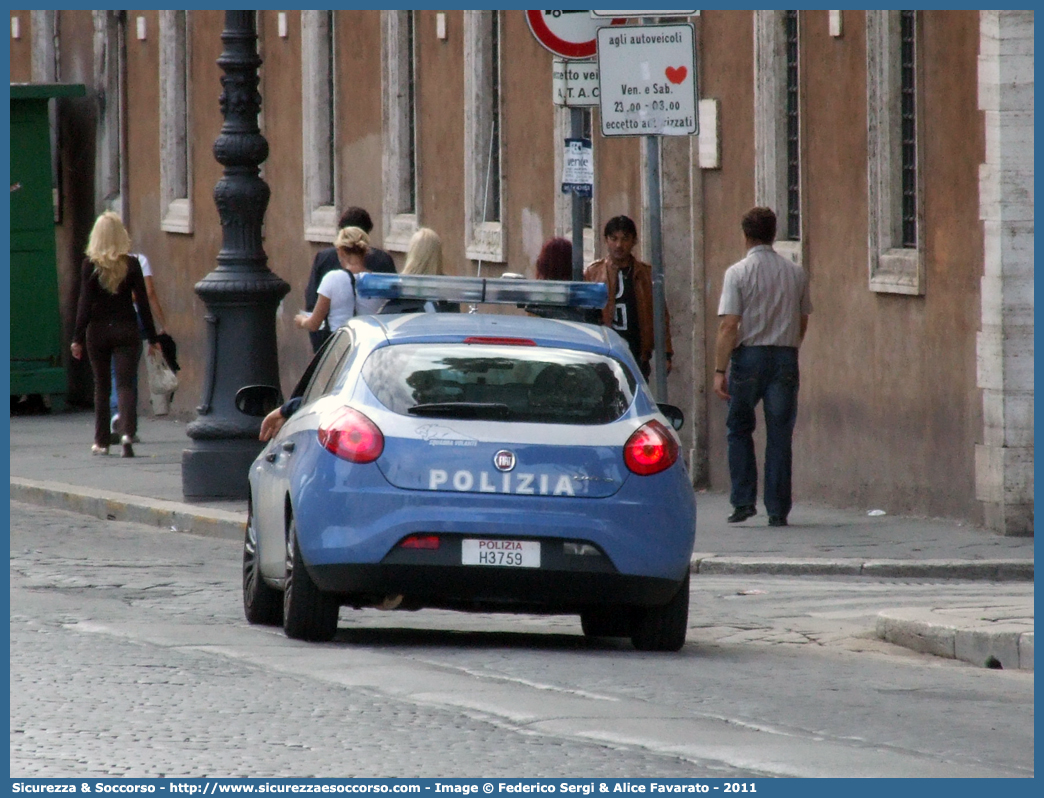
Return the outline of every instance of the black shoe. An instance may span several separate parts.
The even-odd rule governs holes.
[[[730,523],[736,523],[744,521],[753,516],[757,513],[755,505],[748,505],[736,507],[731,515],[726,519]]]
[[[788,526],[787,518],[784,516],[780,516],[770,515],[768,521],[768,525],[771,527],[784,527]]]
[[[131,458],[135,457],[132,445],[132,438],[124,434],[121,438],[121,446],[122,448],[121,457],[127,458]]]

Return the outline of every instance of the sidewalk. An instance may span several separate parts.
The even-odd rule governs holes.
[[[769,529],[764,511],[743,524],[729,525],[725,520],[731,509],[725,494],[702,492],[697,494],[698,514],[697,537],[692,569],[694,573],[889,577],[913,579],[978,579],[998,582],[997,600],[988,607],[883,611],[878,621],[877,634],[891,642],[930,653],[962,659],[981,666],[992,657],[1005,668],[1033,669],[1033,602],[1006,599],[1003,586],[1005,581],[1033,579],[1034,538],[1010,538],[951,521],[886,515],[871,517],[867,513],[800,503],[791,513],[789,528]],[[93,417],[88,411],[58,414],[11,417],[11,499],[117,520],[150,524],[175,531],[240,540],[246,513],[246,501],[185,503],[181,490],[181,452],[190,442],[183,423],[168,417],[142,417],[135,459],[90,456]]]

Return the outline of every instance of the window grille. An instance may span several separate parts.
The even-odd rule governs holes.
[[[871,291],[919,296],[925,294],[925,260],[918,224],[918,214],[921,207],[918,142],[919,134],[917,111],[919,87],[917,83],[917,12],[893,10],[868,10],[866,14],[868,183],[867,208],[869,286]]]
[[[407,137],[407,161],[406,166],[408,186],[401,213],[416,214],[417,172],[416,105],[417,101],[416,90],[415,27],[415,11],[406,11],[406,24],[407,51],[405,60],[407,72],[406,77],[407,99],[406,110],[408,130]]]
[[[322,205],[335,206],[335,187],[336,183],[335,168],[336,158],[334,125],[335,115],[333,107],[336,102],[335,81],[334,12],[325,10],[326,24],[326,35],[323,41],[325,61],[325,96],[329,101],[330,109],[325,116],[322,130],[324,153],[324,159],[320,199]]]
[[[917,146],[916,85],[915,11],[900,11],[900,82],[902,204],[901,219],[902,233],[901,242],[903,247],[914,248],[918,245],[917,198]]]
[[[801,51],[802,19],[798,10],[755,10],[754,15],[754,193],[754,204],[771,208],[778,215],[776,249],[780,255],[797,264],[804,265],[805,256],[803,243],[802,194],[801,91]]]
[[[798,10],[786,10],[784,15],[786,62],[786,131],[787,153],[787,210],[786,231],[788,240],[800,240],[801,234],[800,201],[800,125],[798,43]]]

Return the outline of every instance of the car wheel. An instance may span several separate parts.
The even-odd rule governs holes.
[[[587,637],[628,637],[632,635],[633,625],[633,614],[628,607],[599,607],[583,611],[580,616],[583,633]]]
[[[632,636],[632,643],[639,651],[679,651],[684,644],[687,630],[690,593],[689,585],[690,579],[688,571],[675,596],[665,605],[659,607],[641,608],[637,611]]]
[[[285,633],[289,638],[311,641],[330,641],[337,631],[339,604],[333,597],[320,591],[306,570],[297,542],[296,523],[291,519],[287,537],[286,577],[283,601],[283,624]]]
[[[243,552],[243,603],[246,620],[251,624],[272,625],[277,626],[282,623],[283,598],[279,591],[267,585],[261,576],[257,533],[252,508],[248,513],[248,517],[245,530]]]

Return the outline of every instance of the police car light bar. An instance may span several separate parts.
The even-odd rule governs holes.
[[[396,275],[380,273],[366,273],[359,276],[356,282],[356,291],[363,298],[396,298],[481,304],[529,304],[584,308],[604,308],[608,298],[607,286],[603,283],[517,279],[440,276],[428,275]]]

